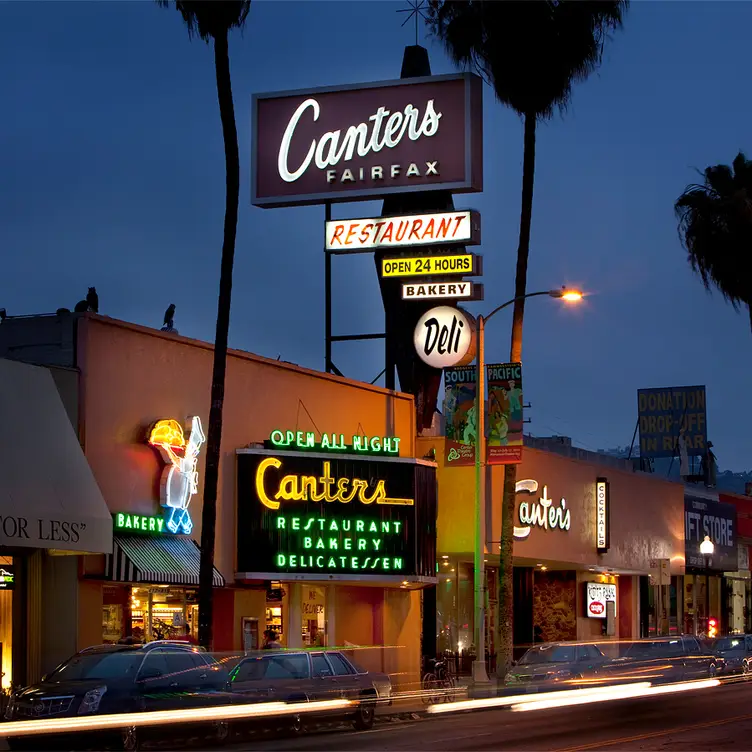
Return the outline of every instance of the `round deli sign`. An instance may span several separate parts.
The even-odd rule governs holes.
[[[439,369],[468,364],[475,358],[475,321],[470,315],[460,309],[448,306],[437,306],[428,311],[418,320],[414,333],[414,344],[417,354],[427,365]]]

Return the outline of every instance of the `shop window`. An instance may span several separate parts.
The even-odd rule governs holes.
[[[326,591],[322,588],[311,586],[303,586],[302,591],[302,632],[303,644],[307,646],[326,646]]]
[[[3,689],[10,688],[12,680],[12,661],[13,631],[12,627],[13,619],[13,588],[7,588],[7,584],[0,592],[0,660],[2,684]],[[15,570],[13,557],[2,556],[0,560],[0,570],[10,574],[15,580]]]

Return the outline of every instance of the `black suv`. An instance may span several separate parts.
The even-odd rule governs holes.
[[[181,641],[157,641],[142,645],[102,645],[85,649],[64,662],[43,678],[41,682],[19,690],[11,697],[5,713],[5,720],[27,720],[85,716],[93,714],[101,714],[182,709],[230,703],[230,681],[226,670],[202,649]],[[12,737],[8,741],[12,749],[48,749],[53,739],[47,735]],[[117,733],[119,746],[131,750],[138,748],[138,729],[130,726]],[[217,724],[218,735],[226,735],[227,724]]]

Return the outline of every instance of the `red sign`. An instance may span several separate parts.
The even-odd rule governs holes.
[[[595,615],[599,615],[603,614],[605,610],[605,605],[601,602],[595,601],[589,604],[589,608],[590,612]]]
[[[423,190],[449,190],[456,193],[482,191],[482,79],[472,74],[455,74],[357,85],[258,95],[253,96],[252,205],[272,207],[370,199],[390,194]]]

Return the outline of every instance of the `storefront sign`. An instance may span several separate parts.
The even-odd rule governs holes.
[[[402,284],[402,300],[453,299],[464,299],[477,301],[483,299],[483,285],[476,284],[466,281],[458,282],[407,284]]]
[[[2,564],[4,565],[0,565],[0,590],[15,590],[15,570],[14,565]]]
[[[553,499],[548,497],[548,488],[544,484],[542,494],[537,501],[530,501],[524,500],[519,503],[517,513],[520,526],[514,526],[513,535],[515,539],[524,539],[529,536],[533,527],[537,527],[554,530],[569,531],[571,524],[571,513],[566,504],[566,500],[562,496],[558,506],[553,506]],[[538,492],[539,486],[537,480],[525,479],[516,482],[516,494],[534,494]]]
[[[322,434],[320,442],[316,440],[316,433],[307,431],[273,430],[269,440],[270,448],[277,448],[286,450],[343,453],[352,453],[366,455],[382,455],[399,456],[400,437],[380,436],[351,435],[350,441],[346,443],[344,434]]]
[[[325,222],[325,249],[334,253],[356,253],[388,248],[399,248],[426,245],[472,245],[480,243],[480,215],[475,211],[466,210],[449,212],[363,219],[338,220]]]
[[[606,553],[610,547],[610,489],[608,481],[604,478],[599,478],[596,482],[596,546],[598,553]]]
[[[326,455],[292,455],[250,449],[238,451],[238,518],[237,559],[239,572],[270,574],[269,579],[278,579],[283,573],[314,574],[324,577],[341,574],[365,576],[408,575],[435,576],[436,477],[434,467],[414,461],[345,457]]]
[[[419,190],[446,190],[455,193],[482,190],[482,81],[471,73],[257,95],[252,102],[252,167],[251,204],[264,207],[286,206],[363,199]]]
[[[444,459],[446,465],[453,467],[474,465],[477,436],[477,416],[475,403],[476,395],[476,366],[461,366],[444,369],[444,384],[445,388],[444,409],[445,452]]]
[[[738,551],[736,535],[737,519],[737,511],[734,505],[722,503],[685,494],[685,555],[687,568],[702,569],[708,568],[713,571],[738,572]],[[700,552],[700,544],[704,539],[707,535],[714,544],[714,553],[707,559]]]
[[[586,607],[587,617],[606,619],[606,603],[611,602],[616,603],[617,595],[617,588],[615,584],[588,582],[586,584]]]
[[[162,474],[160,503],[170,511],[165,525],[171,533],[182,532],[187,535],[191,533],[193,525],[188,509],[192,496],[198,492],[198,474],[197,470],[198,456],[205,439],[199,417],[195,416],[190,419],[191,423],[189,438],[185,439],[182,427],[178,421],[170,419],[160,420],[153,426],[149,439],[149,443],[159,449],[166,466]]]
[[[163,517],[120,512],[113,514],[113,525],[115,532],[138,533],[154,534],[158,535],[173,532],[165,525],[165,521]]]
[[[701,456],[705,453],[707,440],[706,405],[706,397],[705,386],[642,389],[638,391],[638,409],[640,440],[640,456],[647,458],[674,457],[680,456],[685,446],[687,456]]]
[[[462,275],[477,276],[482,275],[482,257],[475,254],[466,253],[457,255],[445,255],[384,259],[381,265],[382,277],[411,277],[425,275]]]
[[[490,364],[487,369],[488,403],[487,432],[487,464],[517,464],[522,462],[524,421],[523,414],[522,367],[520,363]]]
[[[474,321],[460,309],[447,306],[439,306],[429,310],[418,320],[414,332],[414,346],[420,358],[428,365],[438,369],[470,363],[475,355],[475,336]]]

